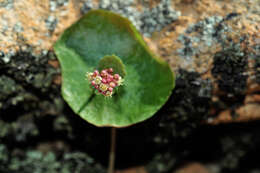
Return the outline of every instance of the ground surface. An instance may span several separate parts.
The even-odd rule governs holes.
[[[101,8],[113,11],[129,18],[142,34],[149,47],[157,54],[167,60],[176,74],[176,88],[168,102],[152,119],[132,127],[119,130],[118,139],[117,168],[121,170],[130,167],[136,168],[119,171],[124,173],[139,172],[143,173],[172,172],[236,172],[240,170],[253,173],[260,172],[259,164],[252,158],[259,155],[259,147],[260,89],[260,0],[254,0],[148,0],[0,0],[0,172],[83,172],[105,172],[109,143],[109,129],[104,128],[98,129],[84,122],[72,112],[60,95],[61,80],[59,64],[52,49],[53,44],[64,30],[91,9]]]

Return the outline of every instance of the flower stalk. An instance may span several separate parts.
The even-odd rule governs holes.
[[[116,140],[116,129],[117,128],[113,127],[111,129],[111,142],[110,147],[109,162],[108,169],[108,173],[114,173],[115,161],[115,156]]]

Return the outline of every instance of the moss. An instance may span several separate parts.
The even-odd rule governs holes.
[[[18,173],[47,173],[45,172],[52,173],[72,173],[70,172],[79,173],[85,172],[92,173],[101,173],[106,172],[102,166],[96,163],[92,158],[85,154],[81,152],[77,152],[67,153],[62,156],[59,160],[56,155],[51,152],[43,153],[39,151],[35,150],[17,151],[11,155],[7,155],[8,152],[6,147],[2,143],[0,146],[0,172],[7,173],[7,172]]]
[[[217,93],[219,100],[213,103],[214,107],[217,111],[217,113],[223,110],[227,109],[231,110],[231,115],[235,118],[239,116],[235,112],[236,108],[244,104],[245,97],[247,88],[247,82],[248,74],[247,76],[248,62],[248,51],[241,49],[241,44],[245,43],[246,39],[241,38],[241,42],[236,43],[231,40],[227,43],[225,48],[218,52],[214,56],[213,67],[211,71],[212,74],[215,78],[220,92]]]
[[[0,170],[4,168],[4,164],[5,166],[8,161],[8,155],[7,148],[4,146],[6,145],[0,144]]]
[[[45,56],[36,57],[27,52],[20,52],[10,58],[10,61],[6,62],[0,62],[0,109],[1,121],[0,119],[1,128],[0,137],[12,145],[16,142],[26,142],[31,137],[38,136],[39,130],[35,122],[35,117],[41,117],[45,115],[52,114],[52,115],[60,113],[64,105],[59,92],[59,86],[53,85],[52,82],[55,76],[60,71],[48,65],[49,55]]]
[[[236,45],[216,53],[214,57],[214,63],[213,61],[214,66],[212,70],[213,75],[217,80],[218,85],[219,89],[227,93],[227,94],[238,95],[244,94],[246,90],[247,75],[245,75],[245,72],[247,68],[247,57],[246,53],[240,50],[239,45]]]
[[[176,87],[171,97],[167,103],[168,108],[165,113],[168,115],[162,118],[161,123],[167,125],[171,126],[173,131],[170,133],[174,136],[178,136],[183,137],[188,136],[190,131],[200,125],[201,121],[207,119],[212,93],[212,82],[208,79],[202,79],[198,73],[194,72],[188,72],[184,70],[180,70],[176,82]]]
[[[48,148],[46,153],[44,154],[35,148],[45,142],[51,145],[52,140],[56,140],[60,139],[68,141],[77,136],[77,132],[72,131],[72,124],[68,119],[69,115],[74,115],[67,105],[64,109],[64,102],[60,94],[60,86],[53,83],[55,76],[59,74],[59,69],[54,68],[48,64],[48,60],[56,60],[51,51],[45,56],[34,56],[27,52],[19,52],[10,58],[10,61],[6,62],[0,61],[0,121],[1,130],[0,131],[0,172],[7,173],[11,172],[16,173],[29,173],[33,172],[38,173],[44,172],[54,173],[58,172],[67,173],[75,172],[79,173],[84,172],[101,173],[105,170],[91,158],[83,152],[71,152],[63,153],[66,149],[62,147],[58,149],[52,148]],[[79,126],[76,122],[73,126]],[[89,126],[85,124],[83,126]]]
[[[184,156],[188,154],[187,148],[189,148],[188,144],[194,133],[197,129],[201,127],[202,121],[207,119],[209,115],[209,110],[211,102],[212,90],[212,82],[208,79],[202,79],[198,73],[194,72],[189,72],[184,70],[180,70],[176,82],[176,86],[170,98],[163,109],[159,112],[160,116],[160,120],[158,125],[157,132],[154,137],[154,141],[159,148],[159,152],[156,152],[153,158],[147,166],[148,171],[152,173],[161,172],[171,172],[174,167],[176,167]]]
[[[255,73],[256,77],[256,81],[259,85],[260,83],[260,55],[258,54],[259,55],[254,55],[255,59],[255,70],[256,72]],[[256,50],[257,48],[260,53],[260,45],[258,48],[256,46]]]
[[[236,136],[232,137],[228,135],[224,135],[223,138],[220,139],[220,143],[221,143],[223,155],[221,160],[220,163],[222,165],[223,169],[227,169],[231,170],[238,169],[242,160],[250,150],[251,149],[255,147],[255,144],[250,142],[255,141],[252,139],[253,135],[248,133],[243,132],[245,133],[241,133],[239,136],[235,135]]]
[[[1,129],[0,134],[0,138],[3,138],[9,135],[10,134],[12,134],[12,126],[10,124],[3,122],[5,121],[0,120],[0,125]]]
[[[15,93],[16,92],[18,92],[22,91],[22,87],[18,85],[16,85],[16,82],[10,78],[4,75],[0,76],[0,100],[4,100],[5,99],[9,96]]]
[[[35,57],[30,54],[31,53],[24,52],[20,52],[11,58],[11,62],[10,62],[3,67],[1,67],[5,69],[5,73],[21,83],[25,85],[26,84],[38,89],[42,91],[42,92],[46,92],[51,85],[52,80],[54,75],[57,74],[57,70],[53,68],[48,64],[48,60],[49,60],[48,56],[39,57]]]
[[[38,102],[40,107],[45,105],[40,105],[39,100],[48,100],[48,102],[53,102],[50,100],[58,96],[58,86],[51,85],[55,75],[58,74],[58,70],[51,67],[48,63],[48,56],[39,57],[35,57],[30,54],[26,52],[19,52],[11,58],[10,62],[6,63],[0,63],[0,106],[0,111],[3,115],[5,111],[6,112],[11,111],[12,107],[17,106],[17,107],[22,106],[25,102],[29,104],[22,108],[31,111],[38,106],[34,105]],[[49,106],[53,107],[51,103]],[[23,110],[19,112],[25,112]]]

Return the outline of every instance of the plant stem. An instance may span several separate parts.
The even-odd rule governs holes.
[[[112,127],[111,130],[111,144],[110,149],[109,162],[108,173],[114,173],[115,159],[115,154],[116,138],[116,128]]]

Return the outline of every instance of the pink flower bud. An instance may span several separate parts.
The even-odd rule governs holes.
[[[118,80],[120,76],[119,74],[115,74],[114,77],[114,79]]]
[[[91,81],[91,83],[94,87],[95,86],[95,82],[93,81]]]
[[[106,76],[104,75],[106,74],[102,73],[100,75],[102,78]]]
[[[102,84],[103,82],[104,84],[108,82],[104,77],[102,80]]]
[[[113,81],[113,79],[109,78],[107,78],[107,82],[109,83]]]
[[[107,71],[105,69],[101,71],[101,75],[103,72],[103,74],[107,74]]]
[[[113,76],[109,74],[108,74],[107,78],[111,80],[112,82],[113,80]]]
[[[117,85],[113,82],[110,82],[109,85],[109,86],[113,88]]]
[[[106,95],[106,91],[105,91],[101,93],[104,95]]]
[[[108,73],[112,74],[113,72],[113,68],[110,68],[106,71],[108,71]]]
[[[114,88],[110,87],[109,86],[108,91],[112,92],[114,90],[112,89]]]
[[[98,69],[97,71],[96,69],[93,73],[93,75],[94,77],[98,75],[99,75]]]

